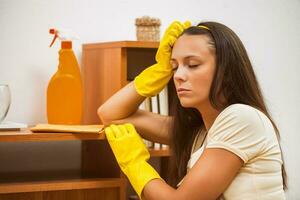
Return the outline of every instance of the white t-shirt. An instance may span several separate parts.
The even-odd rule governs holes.
[[[271,122],[265,114],[250,106],[242,104],[234,104],[229,106],[220,113],[209,130],[206,138],[201,148],[192,153],[190,160],[188,163],[188,172],[190,168],[192,168],[203,152],[204,148],[220,148],[225,149],[239,156],[244,162],[244,164],[235,178],[223,194],[223,198],[227,200],[280,200],[285,199],[283,188],[282,175],[281,170],[282,160],[281,153],[276,134]]]

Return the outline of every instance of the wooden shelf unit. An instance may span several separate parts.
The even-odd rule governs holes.
[[[0,171],[0,200],[21,199],[26,199],[41,200],[45,199],[54,200],[59,200],[71,198],[80,200],[87,199],[126,199],[125,193],[127,186],[126,180],[119,168],[105,138],[104,133],[100,134],[84,133],[33,133],[27,129],[23,129],[20,131],[14,131],[0,132],[0,143],[27,145],[28,148],[32,143],[49,142],[79,141],[82,147],[81,164],[80,169],[73,171],[62,169],[63,170],[47,171],[39,170],[10,172]],[[104,156],[107,157],[106,162],[101,162]],[[91,148],[97,152],[97,154],[90,152]],[[15,162],[22,164],[22,160]],[[25,155],[24,160],[29,155]],[[93,156],[88,155],[92,153]],[[12,157],[17,156],[13,154]],[[94,163],[93,167],[90,166]],[[0,161],[1,164],[1,156]]]

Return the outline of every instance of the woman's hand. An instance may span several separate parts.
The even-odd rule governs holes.
[[[153,96],[159,93],[169,81],[172,75],[172,68],[170,62],[172,48],[175,42],[185,29],[187,29],[192,24],[188,21],[182,23],[178,21],[174,21],[167,29],[160,43],[158,50],[156,54],[156,59],[157,63],[151,66],[146,69],[140,74],[135,78],[134,82],[136,90],[141,96],[148,97]]]
[[[161,179],[159,175],[146,161],[151,157],[144,143],[132,124],[127,123],[122,125],[112,125],[104,129],[108,141],[119,165],[124,174],[127,176],[133,187],[141,199],[141,196],[144,187],[150,180],[155,179]]]
[[[161,41],[156,55],[156,62],[162,65],[162,67],[170,69],[171,68],[170,61],[173,45],[174,45],[176,41],[183,32],[186,29],[191,26],[191,25],[190,21],[186,21],[185,23],[182,23],[178,21],[174,21],[167,29],[165,32],[163,37]]]

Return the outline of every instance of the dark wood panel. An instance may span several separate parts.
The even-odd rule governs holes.
[[[155,56],[157,49],[149,49],[131,48],[126,48],[127,54],[127,80],[130,81],[134,80],[135,77],[139,74],[145,69],[150,66],[156,63],[155,58]]]
[[[76,190],[57,191],[39,192],[19,193],[11,194],[0,194],[0,200],[119,200],[120,198],[119,188],[107,188],[105,189],[98,189]]]
[[[84,178],[95,177],[112,178],[112,177],[116,178],[120,177],[120,170],[115,158],[107,141],[83,141],[82,144],[82,177]]]

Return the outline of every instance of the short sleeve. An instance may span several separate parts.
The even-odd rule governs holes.
[[[259,111],[252,107],[247,105],[239,104],[235,104],[228,107],[219,114],[208,133],[207,140],[207,144],[206,148],[222,148],[227,150],[235,154],[241,158],[245,163],[256,156],[261,152],[264,145],[266,141],[265,132],[265,128],[260,115]]]

